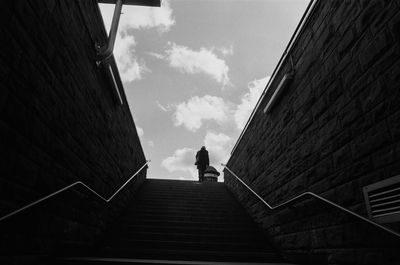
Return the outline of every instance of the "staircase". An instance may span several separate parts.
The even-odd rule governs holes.
[[[201,183],[190,181],[168,180],[160,180],[150,179],[145,182],[132,203],[110,229],[105,238],[101,243],[92,257],[66,258],[63,263],[74,264],[247,264],[251,263],[274,264],[283,262],[282,258],[273,248],[266,238],[225,187],[224,183],[209,182]]]

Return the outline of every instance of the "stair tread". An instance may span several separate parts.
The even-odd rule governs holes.
[[[202,250],[188,250],[172,249],[168,249],[124,248],[119,248],[119,249],[110,251],[104,250],[102,252],[104,257],[113,257],[117,256],[121,258],[126,257],[130,257],[134,256],[137,258],[152,258],[159,257],[162,259],[167,259],[174,256],[177,260],[184,259],[188,257],[194,257],[190,260],[198,260],[200,257],[204,260],[211,260],[220,261],[224,260],[245,261],[265,261],[269,260],[278,261],[282,260],[281,256],[274,251],[269,252],[261,251],[245,251],[241,252],[235,251],[224,251]]]
[[[215,241],[205,242],[194,241],[182,240],[172,240],[168,239],[152,240],[147,239],[125,238],[119,238],[118,241],[113,241],[110,243],[124,243],[128,244],[135,243],[141,244],[140,243],[144,244],[149,243],[154,244],[154,246],[159,245],[166,245],[168,246],[179,245],[183,244],[187,246],[195,246],[206,245],[210,247],[214,245],[215,246],[223,245],[224,246],[254,246],[249,242],[238,241],[234,242],[235,241],[227,242],[219,242]],[[261,245],[260,249],[264,249],[264,245],[265,244]],[[256,246],[255,244],[254,247]]]
[[[213,262],[198,260],[191,261],[185,260],[167,260],[147,259],[143,259],[121,258],[107,258],[97,257],[68,257],[59,259],[62,261],[90,261],[107,262],[107,264],[112,264],[114,262],[118,264],[122,263],[127,264],[131,263],[132,264],[170,264],[193,265],[278,265],[278,263],[252,262],[251,263],[247,262],[246,263],[242,262],[217,262],[213,261]],[[279,263],[279,265],[292,265],[294,264],[283,263]]]
[[[181,233],[168,231],[160,232],[148,232],[141,230],[139,231],[135,231],[131,232],[127,231],[124,233],[130,236],[156,236],[154,237],[161,236],[167,237],[174,236],[190,237],[209,238],[226,238],[231,239],[243,238],[255,240],[256,239],[262,238],[263,240],[263,237],[257,234],[255,235],[250,235],[247,233],[241,235],[229,233],[224,232],[220,234],[216,234],[215,231],[213,234],[195,233]]]
[[[137,228],[140,231],[149,231],[149,230],[153,231],[155,230],[164,232],[165,231],[192,231],[194,230],[190,227],[174,226],[163,227],[145,224],[130,224],[129,227],[130,231],[136,231]],[[196,227],[196,231],[201,231],[201,233],[205,233],[210,232],[214,233],[218,232],[222,233],[227,232],[244,233],[248,234],[250,230],[251,231],[257,231],[252,227],[222,227],[218,228],[212,227]],[[119,230],[122,232],[127,232],[125,227],[118,226],[112,231]]]

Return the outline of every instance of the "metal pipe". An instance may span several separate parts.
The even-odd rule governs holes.
[[[97,59],[97,63],[99,64],[103,61],[108,59],[113,53],[114,46],[118,29],[119,22],[121,14],[122,8],[122,0],[116,0],[115,8],[114,10],[112,22],[108,38],[108,41],[107,46],[99,47],[98,49]]]
[[[115,78],[114,72],[112,67],[111,64],[108,64],[108,69],[111,81],[111,83],[114,88],[116,100],[117,100],[119,105],[123,105],[123,102],[116,79]]]
[[[75,186],[80,185],[84,187],[99,198],[108,203],[137,175],[143,168],[147,166],[147,164],[152,161],[150,160],[146,160],[146,163],[129,178],[122,186],[107,199],[95,191],[87,185],[81,181],[77,181],[52,193],[41,198],[18,209],[5,215],[0,218],[0,222],[30,208],[59,194]]]
[[[400,238],[400,234],[369,219],[356,213],[345,208],[333,202],[314,193],[308,191],[294,197],[277,205],[272,206],[268,203],[251,188],[231,170],[227,166],[226,164],[220,163],[226,169],[238,180],[251,192],[266,206],[272,211],[291,205],[300,200],[304,197],[311,197],[316,198],[332,206],[353,216],[359,219],[387,232],[399,238]]]

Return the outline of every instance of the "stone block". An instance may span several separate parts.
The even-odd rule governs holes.
[[[336,151],[332,154],[333,160],[333,169],[334,171],[338,171],[346,167],[352,163],[351,149],[350,146],[346,145]]]
[[[383,147],[390,140],[390,136],[388,132],[386,122],[381,122],[381,123],[365,132],[354,138],[352,145],[352,150],[354,158],[359,158],[369,154],[379,148]]]
[[[379,16],[383,9],[383,5],[381,1],[379,0],[372,0],[370,1],[361,1],[362,6],[362,10],[363,10],[359,17],[356,21],[356,25],[357,33],[360,34],[364,31],[366,27],[370,26],[375,19]]]
[[[399,111],[395,113],[388,118],[389,129],[392,137],[396,140],[400,138],[400,111]]]
[[[351,87],[358,79],[360,75],[361,71],[360,67],[357,61],[353,61],[349,66],[347,69],[349,70],[342,73],[343,86],[347,88],[347,87]]]
[[[389,26],[389,28],[394,39],[398,41],[399,39],[400,41],[400,14],[398,11],[397,14],[388,22]]]
[[[395,1],[383,1],[383,8],[377,18],[372,22],[370,27],[372,34],[376,35],[380,31],[385,27],[392,18],[394,16],[397,14],[399,10],[396,6]]]
[[[378,35],[374,36],[374,38],[370,44],[360,51],[359,58],[359,60],[361,65],[364,69],[368,69],[370,66],[372,64],[381,56],[383,52],[385,52],[392,42],[391,36],[387,30],[382,30]]]

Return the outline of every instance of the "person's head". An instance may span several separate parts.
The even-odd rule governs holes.
[[[206,148],[207,147],[203,146],[202,145],[201,150],[206,150]]]

